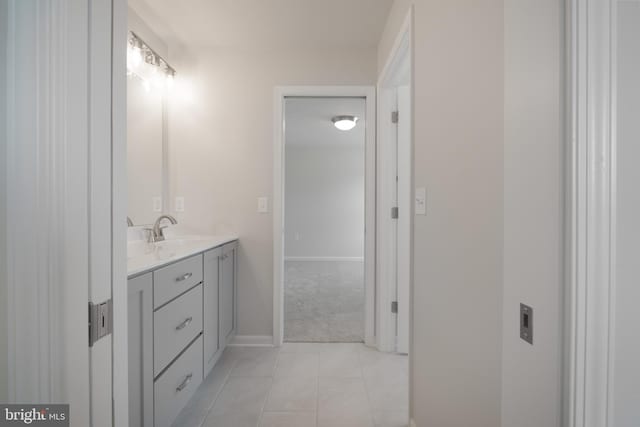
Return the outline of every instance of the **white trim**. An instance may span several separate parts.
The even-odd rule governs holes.
[[[364,257],[322,257],[306,256],[308,257],[303,256],[297,257],[299,256],[285,256],[284,261],[293,261],[316,262],[364,262]]]
[[[376,285],[377,304],[376,313],[376,326],[377,348],[382,352],[396,352],[396,315],[390,312],[391,303],[396,300],[396,287],[398,271],[398,242],[397,221],[390,218],[389,213],[396,197],[395,188],[396,167],[401,163],[407,168],[407,160],[398,158],[394,128],[389,118],[390,112],[397,108],[397,83],[396,78],[401,71],[407,56],[411,59],[412,9],[410,9],[403,22],[378,80],[378,100],[377,187],[377,236],[376,275],[378,279]],[[412,203],[407,207],[399,208],[412,211]],[[412,230],[413,215],[410,215],[409,223]],[[409,158],[409,169],[413,163]],[[404,272],[409,277],[410,272]],[[409,175],[413,176],[412,170]]]
[[[570,75],[571,144],[568,159],[569,180],[568,221],[568,259],[567,320],[568,336],[565,399],[565,424],[571,427],[597,426],[606,427],[610,425],[611,357],[612,297],[615,285],[612,273],[615,263],[612,243],[615,237],[614,223],[615,203],[614,160],[615,136],[612,124],[614,79],[612,57],[615,23],[615,0],[571,0],[569,33],[571,58]]]
[[[229,347],[274,347],[273,335],[259,335],[255,336],[245,335],[237,335],[232,338],[231,342],[226,345]]]
[[[284,230],[284,211],[283,207],[284,183],[283,175],[284,115],[284,98],[297,96],[326,97],[362,97],[366,99],[365,187],[365,230],[370,231],[365,233],[365,337],[375,336],[375,198],[375,107],[375,88],[371,86],[283,86],[274,88],[274,135],[273,150],[274,154],[273,165],[273,255],[274,259],[273,284],[273,344],[279,347],[283,341],[283,277],[284,247],[282,235]]]
[[[111,147],[112,169],[111,195],[112,199],[111,213],[112,229],[112,272],[113,328],[112,348],[113,370],[113,426],[125,426],[129,424],[128,326],[127,249],[127,229],[126,225],[127,207],[127,124],[126,107],[127,100],[126,61],[126,52],[127,30],[127,0],[113,0],[112,37],[112,102],[111,109],[112,143]]]

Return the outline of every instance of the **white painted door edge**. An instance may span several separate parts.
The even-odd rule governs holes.
[[[396,315],[391,312],[391,302],[396,300],[397,266],[397,244],[398,232],[393,228],[394,220],[389,220],[390,198],[395,189],[391,188],[395,180],[396,169],[388,167],[391,163],[395,164],[399,161],[405,165],[406,161],[398,160],[395,148],[391,147],[395,142],[396,135],[392,135],[391,112],[395,110],[397,103],[395,94],[397,77],[401,72],[407,54],[411,60],[412,18],[414,9],[410,9],[395,40],[377,84],[378,96],[378,106],[377,129],[378,133],[377,180],[377,211],[378,217],[376,234],[378,239],[376,259],[376,293],[377,297],[376,318],[376,329],[377,347],[380,351],[391,352],[396,351]],[[409,272],[403,272],[402,276],[410,277],[413,263],[409,253]],[[413,215],[410,215],[409,228],[413,230]],[[413,188],[413,173],[410,172],[410,188]],[[404,210],[413,211],[411,202]],[[409,318],[411,318],[411,307],[409,307]],[[411,145],[410,153],[414,152]],[[411,334],[409,330],[409,342]]]
[[[112,210],[112,290],[113,312],[113,336],[112,340],[113,362],[113,426],[126,426],[129,422],[129,406],[128,391],[129,387],[128,364],[128,308],[126,225],[127,209],[127,135],[126,125],[127,121],[126,110],[127,95],[126,72],[126,45],[128,34],[128,6],[126,0],[112,0],[112,45],[123,47],[119,49],[112,49],[112,103],[111,107],[112,127],[112,180],[111,184]]]
[[[313,97],[362,97],[366,99],[365,183],[365,331],[365,344],[374,346],[375,340],[375,204],[375,134],[376,130],[375,119],[375,86],[346,86],[279,86],[274,89],[273,192],[273,332],[273,345],[277,347],[282,345],[283,339],[284,317],[283,285],[284,245],[283,237],[284,227],[284,211],[283,207],[284,185],[283,159],[284,151],[284,97],[306,96]]]
[[[567,24],[568,52],[568,92],[567,137],[569,144],[567,159],[567,234],[565,318],[566,322],[565,343],[563,424],[570,427],[600,426],[611,427],[612,354],[613,298],[615,287],[614,267],[615,263],[615,132],[613,124],[615,117],[615,64],[612,60],[615,56],[616,0],[569,0],[568,5]]]

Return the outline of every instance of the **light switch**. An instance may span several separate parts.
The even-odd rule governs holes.
[[[417,187],[415,190],[415,215],[426,215],[426,188],[422,187]]]
[[[268,198],[266,197],[259,197],[258,200],[258,210],[257,208],[258,213],[268,213]]]
[[[153,208],[153,212],[162,212],[162,198],[158,196],[156,196],[152,198]]]
[[[176,197],[175,199],[175,203],[174,208],[175,212],[184,212],[184,197]]]

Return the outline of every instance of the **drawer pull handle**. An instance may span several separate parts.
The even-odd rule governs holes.
[[[187,317],[182,323],[175,327],[177,328],[174,329],[178,330],[178,331],[183,329],[191,323],[193,319],[192,317]]]
[[[191,276],[192,278],[193,273],[189,272],[190,273],[185,273],[185,274],[176,278],[176,281],[179,282],[189,279]]]
[[[177,392],[180,392],[185,389],[190,382],[191,382],[193,375],[191,372],[189,375],[187,375],[183,381],[176,389]]]

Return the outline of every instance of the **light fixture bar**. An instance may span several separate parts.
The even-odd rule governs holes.
[[[174,77],[176,73],[175,69],[169,65],[167,61],[152,48],[141,38],[133,31],[129,31],[129,40],[128,42],[131,47],[140,49],[143,61],[151,65],[157,66],[168,75]],[[164,63],[164,69],[162,66]]]

